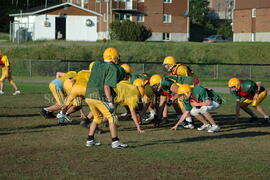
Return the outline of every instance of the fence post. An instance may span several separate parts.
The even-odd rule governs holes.
[[[249,69],[250,75],[250,79],[252,79],[252,67],[251,66],[253,65],[248,66],[250,67],[250,71]]]
[[[217,63],[216,70],[216,78],[218,81],[219,77],[219,65]]]
[[[145,71],[145,64],[143,62],[142,67],[142,73],[146,72]]]
[[[68,62],[68,71],[70,71],[70,62]]]
[[[30,58],[29,63],[29,74],[31,78],[32,76],[32,60]]]

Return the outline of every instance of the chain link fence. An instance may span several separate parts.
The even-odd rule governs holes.
[[[196,75],[198,77],[202,79],[225,80],[233,76],[245,79],[254,79],[267,80],[270,78],[269,67],[270,69],[270,64],[196,64],[186,63],[193,71]],[[75,71],[79,71],[84,69],[88,69],[90,61],[52,60],[34,60],[12,59],[11,62],[14,76],[32,77],[41,76],[54,76],[56,72],[66,72],[71,70]],[[161,63],[154,63],[146,62],[142,63],[132,62],[128,62],[132,69],[133,74],[141,73],[145,72],[151,74],[168,74],[164,68]]]

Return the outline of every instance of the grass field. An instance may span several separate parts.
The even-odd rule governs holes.
[[[95,136],[103,144],[99,147],[86,147],[85,143],[88,130],[79,126],[79,113],[73,116],[73,122],[66,126],[58,126],[56,119],[43,119],[39,114],[40,108],[49,105],[48,98],[49,92],[47,83],[19,83],[23,93],[18,96],[11,96],[12,89],[7,85],[6,95],[0,97],[0,145],[0,179],[148,179],[227,179],[244,180],[270,179],[270,126],[263,125],[259,122],[250,123],[244,112],[238,121],[234,121],[234,100],[229,94],[222,94],[225,101],[221,108],[212,114],[222,128],[221,132],[212,134],[191,130],[178,129],[177,131],[170,131],[169,128],[176,119],[174,114],[170,114],[170,124],[156,129],[150,124],[142,125],[146,132],[142,134],[137,133],[132,122],[120,120],[119,136],[122,141],[128,143],[130,147],[126,149],[112,149],[110,145],[111,141],[107,127],[102,127],[106,133]],[[270,113],[269,99],[265,99],[263,105]],[[196,126],[201,125],[196,120]],[[86,112],[87,107],[83,107]]]

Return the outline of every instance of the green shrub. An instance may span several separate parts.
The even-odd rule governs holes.
[[[148,39],[151,35],[152,34],[150,29],[147,29],[144,25],[129,21],[130,20],[125,20],[121,21],[115,21],[110,24],[110,28],[111,32],[110,33],[111,39],[115,40],[132,41],[144,41]]]

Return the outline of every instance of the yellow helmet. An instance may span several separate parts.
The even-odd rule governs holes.
[[[103,55],[103,59],[114,63],[114,64],[118,64],[119,59],[119,55],[118,51],[114,48],[108,48],[104,51]]]
[[[236,89],[239,89],[240,87],[240,80],[236,78],[231,78],[228,82],[228,87],[236,87]]]
[[[141,96],[144,96],[145,92],[145,90],[143,86],[145,85],[144,82],[144,80],[140,78],[136,79],[133,83],[133,85],[137,86],[137,87],[139,91]]]
[[[150,79],[150,85],[153,86],[159,84],[161,82],[162,78],[161,76],[156,74],[157,75],[153,75]]]
[[[91,62],[89,65],[89,70],[91,73],[92,69],[92,68],[94,64],[94,62]]]
[[[192,91],[190,86],[186,84],[183,84],[179,86],[178,90],[178,94],[182,95],[183,94],[189,97],[191,95],[191,91]]]
[[[138,86],[136,87],[141,87],[145,85],[144,80],[140,78],[136,79],[133,83],[133,85]]]
[[[165,64],[170,65],[175,65],[176,63],[176,61],[174,57],[172,56],[169,56],[165,57],[165,58],[163,62],[164,65],[167,65]]]
[[[75,77],[77,73],[75,72],[77,71],[67,71],[69,72],[65,73],[66,74],[66,78],[71,78]]]
[[[131,67],[127,64],[122,64],[121,66],[125,71],[126,73],[130,74],[132,70],[131,71]]]

